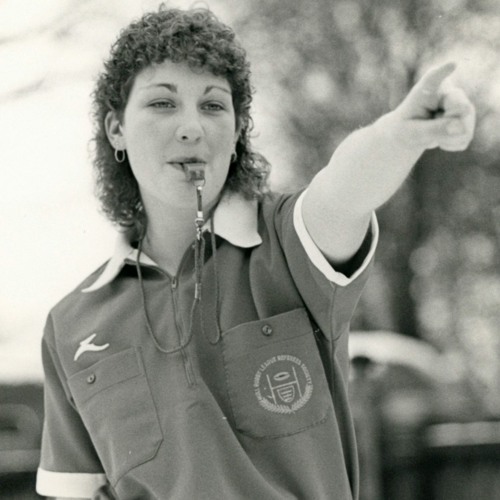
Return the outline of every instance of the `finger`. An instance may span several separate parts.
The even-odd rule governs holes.
[[[440,111],[442,97],[444,93],[443,86],[444,80],[455,70],[456,64],[452,62],[433,68],[426,72],[422,78],[418,81],[400,106],[400,110],[404,117],[411,119],[418,118],[432,118],[436,112]]]
[[[473,126],[465,120],[458,118],[446,118],[445,117],[432,120],[415,120],[411,122],[411,126],[412,142],[416,145],[429,149],[440,147],[447,150],[453,150],[450,148],[457,148],[456,150],[465,149],[472,139],[473,133]]]
[[[452,152],[458,152],[463,151],[467,149],[470,143],[470,140],[463,140],[459,141],[450,141],[442,142],[438,147],[443,150],[445,151]]]
[[[442,99],[442,107],[444,116],[449,117],[456,117],[465,116],[474,112],[474,107],[463,90],[463,89],[457,87],[453,87],[447,90]]]
[[[417,82],[416,87],[422,95],[428,96],[433,95],[439,95],[440,88],[444,80],[450,75],[451,75],[456,68],[456,64],[453,62],[449,62],[433,68],[426,72],[419,82]]]
[[[464,151],[469,145],[473,138],[473,128],[469,127],[465,121],[462,121],[459,126],[455,126],[456,122],[452,122],[445,127],[447,135],[442,135],[439,137],[438,144],[441,149],[448,151]]]
[[[472,140],[473,136],[470,134],[463,134],[460,136],[454,136],[456,137],[451,136],[447,138],[445,137],[441,139],[438,145],[440,149],[447,151],[463,151],[468,148]]]
[[[452,133],[449,131],[454,128],[449,126],[444,127],[446,133],[436,137],[437,143],[439,148],[446,151],[461,151],[466,150],[473,138],[473,134],[471,130],[466,128],[466,124],[461,124],[461,126],[455,128],[456,132]]]

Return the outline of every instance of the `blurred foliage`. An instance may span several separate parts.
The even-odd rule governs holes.
[[[387,329],[427,339],[450,357],[484,401],[484,412],[500,414],[500,395],[497,388],[500,381],[500,171],[497,166],[500,155],[500,31],[500,3],[496,0],[295,0],[211,0],[210,5],[226,5],[236,30],[247,47],[260,93],[267,95],[268,114],[278,121],[287,144],[286,165],[275,164],[275,169],[286,168],[290,189],[304,185],[328,161],[333,150],[348,133],[396,107],[428,66],[451,59],[460,64],[453,78],[466,89],[477,107],[478,118],[477,134],[467,153],[427,152],[397,195],[378,212],[381,234],[375,269],[364,294],[353,325],[354,329]],[[5,51],[17,48],[0,91],[0,103],[23,97],[35,91],[66,84],[69,79],[83,79],[93,72],[119,27],[137,12],[137,5],[116,0],[100,1],[53,0],[52,14],[41,23],[0,35],[0,47]],[[156,7],[158,0],[143,0],[143,9]]]
[[[466,89],[477,108],[478,128],[473,143],[466,153],[447,153],[435,150],[424,154],[409,179],[395,197],[378,212],[381,236],[375,271],[364,294],[353,327],[360,329],[388,329],[427,339],[450,357],[482,399],[485,413],[500,414],[500,363],[500,171],[497,166],[500,151],[500,4],[495,0],[297,0],[254,0],[250,3],[239,0],[240,15],[237,20],[237,30],[248,48],[255,72],[274,80],[277,109],[295,159],[287,168],[293,169],[294,188],[305,183],[328,161],[334,148],[351,130],[369,123],[398,104],[428,66],[453,59],[459,64],[454,80]]]

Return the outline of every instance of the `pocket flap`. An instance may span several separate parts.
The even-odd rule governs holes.
[[[311,332],[311,325],[308,314],[304,308],[297,309],[260,320],[242,324],[235,327],[229,330],[224,333],[225,345],[226,351],[228,356],[233,359],[243,356],[247,356],[249,351],[271,344],[295,338]],[[260,335],[255,333],[261,331]]]
[[[77,404],[83,404],[98,393],[116,384],[136,377],[144,373],[138,354],[134,348],[130,348],[126,350],[106,357],[93,365],[75,374],[68,379],[68,385]]]

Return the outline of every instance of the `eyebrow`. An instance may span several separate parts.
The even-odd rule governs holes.
[[[213,89],[218,89],[223,91],[231,95],[232,95],[232,92],[228,89],[224,87],[216,85],[210,85],[208,86],[207,86],[204,92],[204,94],[210,93],[209,92]]]
[[[162,87],[166,88],[172,92],[175,93],[177,92],[177,87],[175,84],[165,83],[154,83],[156,84],[151,84],[144,87],[140,90],[147,90],[153,88]]]
[[[169,90],[174,93],[178,93],[178,89],[177,85],[169,83],[158,83],[156,84],[152,84],[145,87],[141,90],[146,90],[152,88],[159,87],[163,87]],[[204,95],[208,93],[212,90],[214,89],[218,89],[232,95],[232,92],[228,89],[224,87],[216,85],[210,85],[205,88],[205,90],[203,94]]]

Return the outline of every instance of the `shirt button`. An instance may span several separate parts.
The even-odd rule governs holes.
[[[273,332],[273,330],[271,326],[266,324],[262,328],[262,333],[267,336],[270,336]]]
[[[90,374],[87,378],[86,380],[88,384],[93,384],[95,382],[96,378],[95,374]]]

